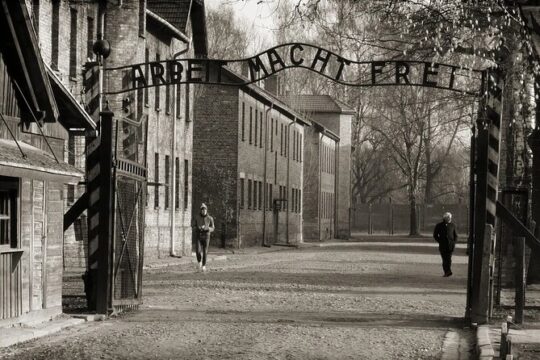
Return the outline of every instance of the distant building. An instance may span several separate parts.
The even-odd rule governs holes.
[[[346,239],[350,237],[351,231],[351,203],[352,191],[351,186],[352,122],[355,111],[341,102],[327,95],[289,95],[280,98],[292,108],[312,119],[327,129],[328,139],[320,141],[320,163],[322,167],[321,174],[320,200],[321,218],[321,228],[323,232],[319,234],[319,238],[326,238],[325,231],[333,232],[333,237]],[[333,228],[326,219],[329,213],[326,209],[329,203],[334,209],[329,212],[335,214]],[[332,193],[328,188],[332,177],[328,175],[328,170],[335,179],[335,189]],[[313,228],[314,219],[312,215],[305,219],[307,228]],[[332,141],[338,141],[337,145],[332,145]],[[307,190],[303,201],[307,201]],[[309,233],[314,234],[310,229]]]
[[[216,222],[216,230],[211,243],[220,246],[242,247],[277,243],[302,243],[302,195],[304,175],[303,141],[306,127],[311,123],[269,92],[255,85],[236,86],[205,86],[201,88],[201,96],[197,98],[195,113],[193,159],[193,213],[198,212],[200,203],[205,201]],[[223,75],[240,81],[241,77],[227,70]]]
[[[339,143],[339,137],[316,122],[312,121],[313,127],[306,128],[304,144],[304,170],[303,199],[303,235],[304,241],[321,241],[335,238],[336,233],[336,196],[336,182],[338,170],[336,160],[336,150]]]

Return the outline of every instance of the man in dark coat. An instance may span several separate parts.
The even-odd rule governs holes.
[[[210,235],[214,230],[214,221],[212,217],[208,214],[208,210],[206,205],[202,202],[200,209],[200,213],[195,217],[194,222],[194,231],[196,231],[197,244],[196,245],[196,253],[198,264],[198,269],[206,272],[206,265],[208,249],[210,241]]]
[[[448,277],[452,275],[451,266],[451,258],[458,238],[457,231],[455,224],[451,222],[452,218],[452,214],[448,212],[443,215],[443,221],[439,223],[435,226],[433,237],[439,244],[439,249],[442,259],[442,265],[444,272],[444,277]]]

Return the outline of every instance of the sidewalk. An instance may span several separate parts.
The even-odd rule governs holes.
[[[523,325],[511,324],[507,337],[511,339],[511,354],[514,359],[523,359],[527,360],[540,359],[540,315],[538,311],[540,302],[540,286],[536,285],[529,285],[526,294],[527,304],[524,311],[525,319]],[[501,331],[503,320],[499,317],[493,319],[491,324],[479,326],[477,330],[477,350],[478,358],[482,360],[494,360],[501,359],[500,355],[501,347]],[[513,302],[511,293],[506,294],[507,299],[503,298],[505,304],[510,304]],[[502,311],[511,316],[515,313],[513,309],[505,307]]]

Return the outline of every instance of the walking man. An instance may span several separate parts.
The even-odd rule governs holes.
[[[214,230],[214,221],[212,217],[208,214],[208,210],[206,205],[202,202],[200,209],[200,213],[195,217],[194,222],[194,226],[196,233],[197,242],[196,245],[196,253],[198,265],[198,269],[202,269],[202,271],[206,271],[206,265],[208,249],[210,241],[210,235]]]
[[[452,275],[451,266],[451,258],[458,238],[457,234],[457,230],[455,225],[452,221],[452,213],[446,212],[443,216],[443,221],[439,223],[435,226],[434,235],[433,233],[434,239],[439,243],[439,249],[442,259],[442,265],[444,272],[444,277],[448,277]]]

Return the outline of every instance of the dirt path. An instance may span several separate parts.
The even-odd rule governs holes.
[[[463,247],[458,248],[454,257],[453,278],[443,278],[437,248],[430,242],[412,242],[407,239],[374,238],[370,241],[319,248],[307,248],[254,255],[231,255],[227,261],[215,262],[208,273],[195,273],[190,265],[145,273],[143,310],[101,323],[88,324],[56,335],[0,351],[6,358],[29,359],[324,359],[441,359],[444,338],[470,338],[471,332],[461,329],[465,306],[466,260]],[[446,336],[451,329],[453,337]]]

